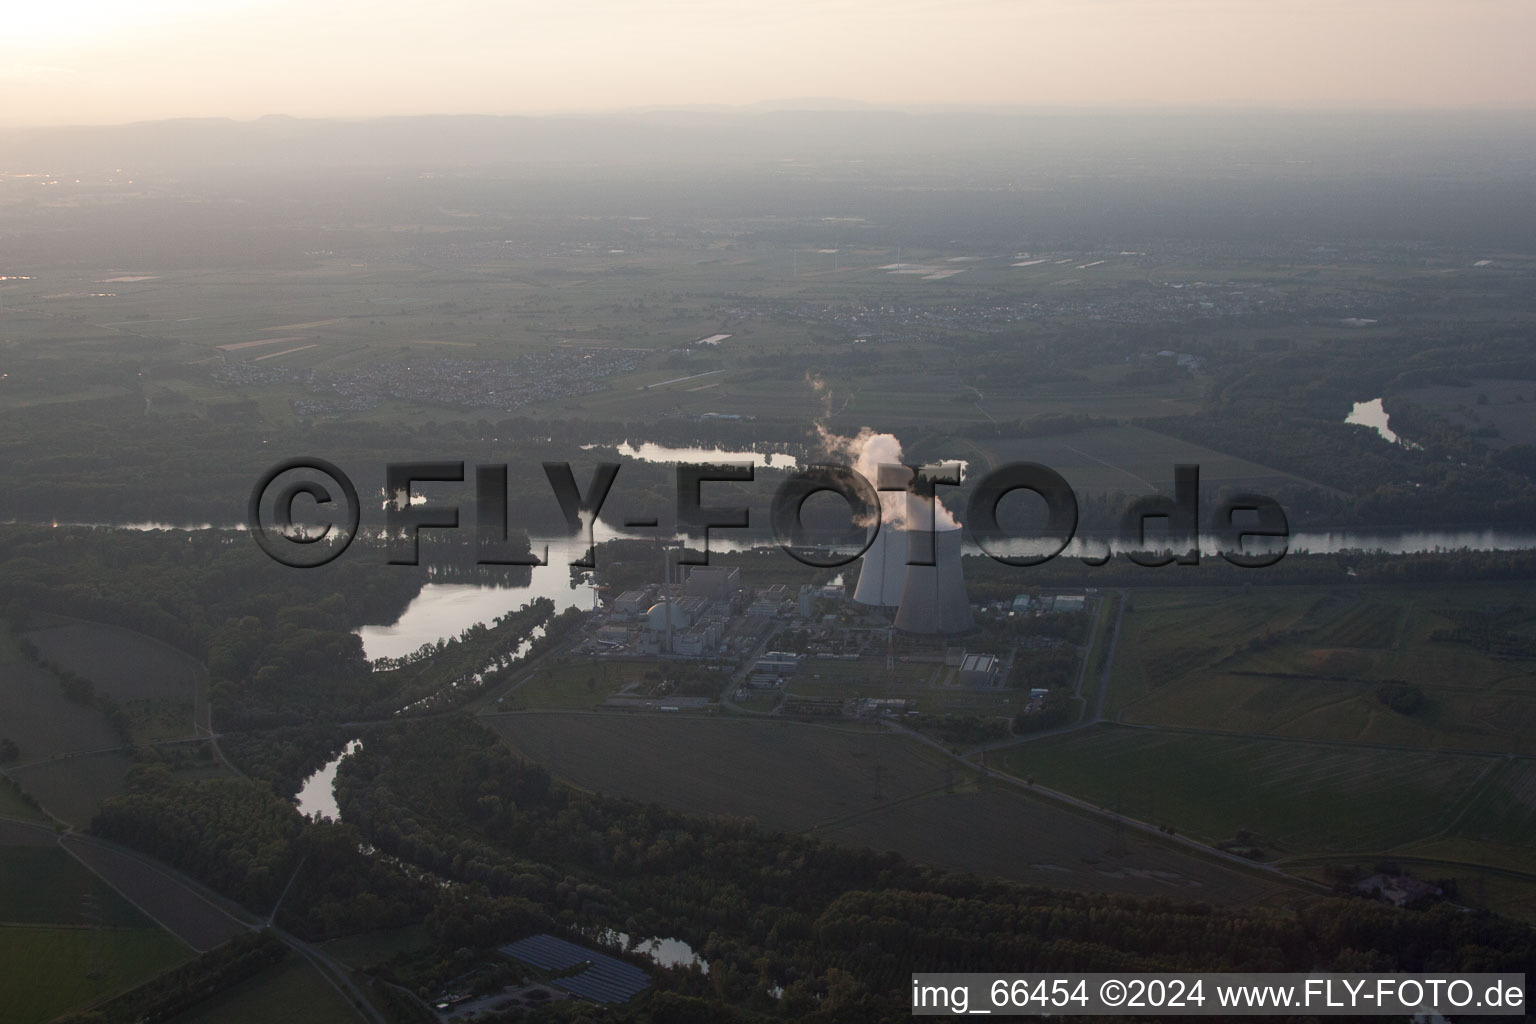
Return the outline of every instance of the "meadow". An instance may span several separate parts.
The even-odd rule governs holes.
[[[1531,837],[1536,835],[1536,761],[1526,760],[1506,760],[1498,763],[1484,780],[1477,795],[1471,800],[1465,814],[1454,823],[1451,833],[1465,838],[1522,847],[1529,851]]]
[[[139,633],[112,625],[56,616],[37,616],[46,623],[31,629],[26,635],[38,648],[44,660],[90,679],[101,691],[119,702],[162,698],[189,699],[202,673],[196,661],[183,653]]]
[[[1536,659],[1507,657],[1443,637],[1469,617],[1495,617],[1521,606],[1522,590],[1510,586],[1468,585],[1451,588],[1305,587],[1139,591],[1133,594],[1115,658],[1106,712],[1110,718],[1132,724],[1193,727],[1234,733],[1372,743],[1415,748],[1536,754]],[[1412,687],[1423,698],[1410,710],[1392,707],[1382,695],[1391,687]]]
[[[596,393],[540,399],[522,408],[536,416],[633,421],[720,412],[804,425],[825,414],[824,397],[806,382],[804,368],[830,353],[836,366],[864,354],[857,379],[839,383],[841,415],[894,427],[978,424],[1084,408],[1087,402],[1111,418],[1168,415],[1195,408],[1200,395],[1188,378],[1152,387],[1123,385],[1123,367],[1093,368],[1070,379],[1011,384],[983,376],[985,356],[968,363],[950,359],[950,346],[998,331],[1039,334],[1041,326],[998,312],[973,319],[955,314],[972,302],[989,309],[1003,296],[1021,307],[1039,304],[1073,310],[1132,288],[1151,295],[1140,260],[1119,258],[1085,271],[1056,267],[1013,268],[1011,256],[992,252],[982,259],[929,249],[902,255],[885,246],[843,248],[835,258],[777,242],[650,240],[642,247],[619,249],[561,240],[510,244],[439,242],[430,230],[410,257],[396,250],[344,257],[319,251],[292,267],[251,270],[151,268],[108,285],[88,270],[59,272],[29,300],[50,313],[8,312],[9,324],[38,347],[34,357],[55,366],[69,359],[111,363],[146,352],[184,372],[155,372],[145,388],[151,409],[208,413],[247,398],[267,423],[291,423],[297,418],[290,403],[309,391],[293,379],[235,388],[209,379],[204,372],[228,365],[340,374],[419,359],[503,360],[538,351],[626,350],[641,356],[641,368],[614,376]],[[363,420],[473,419],[483,411],[389,400],[355,415]],[[117,383],[75,383],[64,378],[46,401],[74,401],[129,393]],[[887,311],[873,330],[836,319],[851,299]],[[934,262],[941,274],[916,276],[889,271],[896,258]],[[731,337],[678,363],[673,353],[716,333]],[[6,395],[0,405],[40,400]],[[723,371],[708,378],[692,378],[708,368]]]
[[[26,821],[43,822],[47,820],[44,814],[23,798],[23,793],[8,776],[0,784],[0,817],[16,818]]]
[[[0,993],[4,993],[3,1008],[5,1020],[17,1024],[42,1024],[69,1010],[80,1009],[141,983],[189,958],[187,948],[163,931],[152,928],[113,928],[97,930],[75,926],[0,926]]]
[[[1231,840],[1241,831],[1249,832],[1268,860],[1315,853],[1380,853],[1445,830],[1453,823],[1492,761],[1486,757],[1343,747],[1304,742],[1194,734],[1102,724],[1077,732],[1044,738],[989,755],[989,762],[1012,774],[1156,825],[1166,825],[1207,843]]]
[[[138,743],[185,738],[195,733],[194,711],[206,682],[206,672],[195,659],[141,633],[108,624],[56,616],[34,616],[34,627],[25,636],[35,645],[44,661],[89,679],[96,690],[119,704],[126,714],[129,728]]]
[[[986,439],[967,441],[990,467],[1019,460],[1043,463],[1062,475],[1077,494],[1122,492],[1132,494],[1171,491],[1175,464],[1198,464],[1202,486],[1267,493],[1278,484],[1303,482],[1315,487],[1322,486],[1282,471],[1138,426],[1123,423],[1040,437]],[[1107,418],[1176,415],[1180,409],[1139,395],[1125,400],[1136,403],[1119,410],[1102,408],[1100,396],[1077,396],[1056,409],[1036,407],[1034,415],[1079,413],[1090,403],[1096,414]]]
[[[0,922],[7,924],[87,925],[93,921],[111,928],[154,928],[154,924],[131,904],[58,846],[18,846],[0,846]]]
[[[246,930],[246,926],[190,886],[144,857],[80,837],[71,837],[62,841],[66,849],[117,890],[127,895],[133,903],[188,946],[200,952],[211,949]]]
[[[223,991],[183,1013],[169,1019],[168,1024],[268,1024],[279,1020],[287,1024],[329,1024],[362,1019],[351,1006],[324,978],[315,967],[295,956],[289,958],[257,975]]]
[[[1224,902],[1265,901],[1273,891],[1295,891],[1291,884],[1233,868],[1149,836],[977,776],[934,751],[891,734],[778,721],[542,713],[486,716],[483,720],[517,752],[539,762],[564,781],[586,789],[647,801],[687,812],[753,817],[765,828],[808,832],[835,842],[894,850],[916,861],[1044,885]]]
[[[528,672],[523,680],[505,693],[505,700],[496,708],[587,709],[602,704],[607,697],[633,683],[651,685],[643,680],[645,672],[658,670],[655,662],[608,659],[595,660],[551,657],[539,660]]]
[[[895,851],[912,860],[957,870],[1005,878],[1033,885],[1221,904],[1274,904],[1297,897],[1297,887],[1282,878],[1251,872],[1191,853],[1150,836],[1046,802],[1005,785],[994,784],[981,789],[934,795],[881,808],[814,833],[835,842]]]
[[[536,713],[486,716],[482,719],[519,753],[580,788],[698,813],[756,818],[766,829],[798,830],[853,814],[882,802],[899,800],[945,786],[955,774],[938,756],[896,736],[845,727],[828,727],[789,722],[654,715]]]
[[[799,672],[786,682],[786,694],[801,697],[860,697],[884,699],[903,699],[915,702],[914,710],[937,715],[949,713],[1009,716],[1020,708],[1019,692],[1001,687],[977,688],[953,685],[954,668],[938,663],[897,660],[893,668],[887,669],[883,655],[871,655],[855,661],[815,660],[806,663]]]
[[[117,747],[121,742],[101,714],[93,708],[67,700],[54,675],[23,656],[9,633],[0,633],[0,724],[0,734],[14,739],[19,749],[18,763],[22,764],[73,753]]]
[[[124,792],[128,773],[132,766],[132,759],[124,752],[105,752],[68,757],[11,770],[10,777],[41,805],[46,813],[77,828],[86,828],[103,801]]]

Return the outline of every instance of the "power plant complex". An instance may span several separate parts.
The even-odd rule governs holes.
[[[817,581],[785,582],[775,563],[758,560],[773,549],[734,552],[720,564],[675,564],[669,556],[682,542],[656,542],[661,564],[652,563],[642,548],[621,550],[610,571],[628,588],[605,600],[568,652],[607,660],[614,678],[601,703],[613,709],[709,713],[725,708],[789,717],[895,718],[920,728],[996,734],[1017,716],[1046,714],[1054,690],[1073,675],[1067,663],[1084,656],[1085,618],[1073,622],[1058,617],[1090,612],[1091,594],[1026,593],[972,607],[963,572],[964,531],[941,501],[897,481],[878,493],[879,521],[865,524],[867,545],[854,564],[821,564]],[[860,434],[858,457],[865,480],[881,478],[881,467],[900,465],[900,447],[890,435]],[[1036,629],[1030,620],[1049,615]]]
[[[935,516],[932,500],[910,498],[907,505],[907,514],[899,523],[876,527],[873,541],[864,554],[852,601],[866,608],[894,612],[894,627],[900,632],[917,635],[953,635],[972,631],[975,624],[964,582],[962,566],[962,530],[946,516]]]

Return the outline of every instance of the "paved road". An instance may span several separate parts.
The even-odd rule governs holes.
[[[1117,612],[1101,669],[1093,714],[1091,721],[1096,723],[1104,720],[1103,709],[1109,688],[1110,678],[1125,610],[1130,598],[1124,589],[1116,593],[1118,597]]]

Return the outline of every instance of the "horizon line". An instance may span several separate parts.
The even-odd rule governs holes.
[[[1201,105],[1191,104],[1130,105],[1126,104],[1044,105],[951,103],[931,104],[880,103],[831,97],[755,101],[742,104],[659,104],[629,107],[556,109],[494,112],[468,110],[385,114],[298,114],[276,111],[257,115],[191,114],[92,122],[0,122],[0,131],[119,128],[187,122],[216,122],[252,125],[267,121],[365,123],[433,119],[538,120],[625,118],[672,114],[739,116],[794,114],[896,114],[915,117],[953,115],[1024,116],[1353,116],[1374,115],[1508,116],[1536,114],[1536,104],[1519,106],[1366,104],[1349,106],[1268,104]]]

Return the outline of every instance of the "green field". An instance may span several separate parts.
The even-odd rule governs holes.
[[[430,934],[423,925],[413,924],[399,928],[356,934],[327,941],[321,947],[325,954],[351,967],[365,969],[384,962],[398,954],[419,949],[431,943]]]
[[[1270,493],[1277,484],[1301,480],[1297,476],[1138,426],[1120,424],[1049,436],[1014,439],[1005,437],[970,442],[990,466],[1015,461],[1042,462],[1063,476],[1078,494],[1119,492],[1134,494],[1170,491],[1176,463],[1198,463],[1202,485]],[[1078,413],[1091,406],[1097,415],[1108,417],[1172,416],[1180,411],[1179,404],[1141,392],[1123,395],[1118,407],[1103,394],[1056,396],[1059,408],[1031,404],[1031,414]]]
[[[121,751],[60,759],[12,771],[11,777],[50,814],[77,828],[86,828],[102,802],[125,791],[127,775],[133,765],[130,757]]]
[[[778,689],[758,689],[748,688],[744,697],[733,701],[737,706],[748,711],[768,713],[776,710],[782,702],[783,692]]]
[[[1468,616],[1502,614],[1519,607],[1522,591],[1516,587],[1471,585],[1454,588],[1268,588],[1136,592],[1124,621],[1105,713],[1126,723],[1196,727],[1230,732],[1388,744],[1427,749],[1460,748],[1495,752],[1536,753],[1536,659],[1501,657],[1442,637]],[[1411,713],[1398,712],[1379,699],[1378,690],[1391,685],[1411,685],[1423,695],[1422,706]]]
[[[0,846],[0,923],[38,925],[86,925],[94,922],[112,928],[153,928],[155,924],[62,849],[55,846]]]
[[[1240,829],[1252,833],[1270,859],[1307,854],[1386,851],[1449,828],[1491,761],[1483,757],[1351,748],[1308,743],[1154,731],[1103,725],[1081,731],[1042,739],[991,755],[992,762],[1010,773],[1153,824],[1173,826],[1177,831],[1211,843],[1232,839]]]
[[[112,284],[107,294],[93,274],[52,274],[49,317],[18,309],[8,325],[35,347],[34,358],[115,361],[139,346],[150,347],[170,365],[225,365],[338,373],[424,358],[501,359],[542,351],[626,349],[640,357],[639,368],[607,378],[601,391],[539,399],[524,407],[531,415],[645,422],[664,416],[721,412],[806,424],[825,412],[823,397],[805,381],[804,367],[822,362],[833,344],[832,365],[844,364],[857,329],[770,308],[721,312],[719,295],[751,295],[755,304],[846,304],[852,288],[861,303],[947,310],[998,299],[1070,307],[1148,288],[1145,262],[1127,258],[1091,268],[1013,268],[1009,257],[995,254],[960,265],[938,251],[910,257],[948,266],[943,279],[894,274],[885,269],[899,254],[886,246],[843,247],[833,267],[795,245],[737,239],[719,245],[651,239],[644,251],[608,252],[575,245],[521,247],[437,268],[390,253],[374,253],[365,261],[316,255],[298,268],[263,273],[256,288],[248,275],[216,267],[157,268],[152,280]],[[981,395],[975,367],[947,359],[954,346],[977,340],[972,325],[948,322],[903,340],[878,335],[909,330],[898,318],[873,325],[875,359],[841,391],[840,411],[857,425],[876,421],[893,428],[976,424],[1092,408],[1109,418],[1174,415],[1195,408],[1201,395],[1193,377],[1131,386],[1119,361],[1043,382],[1012,374],[985,379]],[[309,391],[288,379],[233,389],[191,372],[154,372],[145,382],[152,411],[203,412],[249,398],[269,424],[293,421],[291,402]],[[355,415],[359,419],[470,418],[476,412],[391,400]],[[99,385],[40,397],[19,396],[4,402],[78,401],[123,390]],[[683,346],[716,332],[731,338],[682,365],[669,357]],[[678,380],[706,367],[724,371],[707,378]],[[1083,463],[1110,480],[1122,471]],[[923,364],[903,371],[913,355]],[[1246,467],[1232,478],[1256,475]]]
[[[960,713],[990,715],[1009,715],[1019,709],[1019,692],[1000,687],[976,688],[952,685],[954,670],[940,662],[899,660],[888,670],[882,654],[863,657],[855,661],[815,660],[806,663],[798,673],[787,680],[785,688],[788,695],[798,697],[858,697],[911,700],[916,702],[915,710],[928,714]]]
[[[44,660],[86,677],[110,697],[119,701],[159,698],[189,699],[201,674],[199,665],[190,657],[141,633],[102,623],[48,616],[46,622],[25,634],[38,648]]]
[[[186,947],[159,928],[111,928],[96,930],[78,927],[0,926],[0,989],[4,1019],[10,1024],[41,1024],[69,1010],[81,1008],[139,984],[189,958]]]
[[[815,832],[822,837],[847,844],[897,852],[914,861],[1042,886],[1171,898],[1221,904],[1268,904],[1296,898],[1297,889],[1283,880],[1258,876],[1173,847],[1160,839],[1131,830],[1118,830],[1112,822],[1052,805],[1007,786],[995,784],[982,790],[935,795],[874,810],[861,817]]]
[[[85,753],[119,747],[123,742],[96,708],[67,700],[53,674],[21,655],[11,634],[0,633],[0,734],[14,738],[21,752],[17,763],[7,767],[11,780],[52,814],[79,827],[87,824],[102,800],[122,792],[130,761],[123,753]],[[9,806],[15,816],[36,817],[36,813],[9,794],[0,795],[0,806]]]
[[[1536,761],[1527,760],[1515,761],[1500,762],[1483,782],[1475,799],[1471,801],[1466,813],[1456,823],[1452,833],[1469,839],[1528,846],[1536,833]]]
[[[647,671],[665,671],[665,667],[654,661],[598,660],[555,658],[544,658],[533,667],[524,681],[508,692],[501,707],[587,709],[602,704],[607,697],[633,683],[648,685],[643,678]]]
[[[980,784],[974,773],[931,750],[893,735],[779,721],[684,717],[544,713],[488,716],[483,719],[517,751],[543,764],[561,779],[587,789],[648,801],[687,812],[752,817],[769,829],[806,830],[836,842],[898,851],[914,860],[1044,885],[1231,902],[1263,899],[1279,886],[1176,848],[1154,837],[1122,835],[1110,822],[1019,793],[1003,783]]]
[[[21,793],[8,778],[0,783],[0,817],[16,818],[28,821],[47,822],[47,816],[22,798]]]
[[[122,742],[96,709],[66,700],[55,677],[23,656],[9,633],[0,633],[0,734],[15,739],[20,751],[19,762],[23,764],[64,754],[114,747]]]
[[[515,749],[578,787],[694,812],[756,818],[769,829],[801,829],[944,786],[953,774],[937,753],[890,734],[777,721],[654,715],[540,713],[486,716],[483,720]]]
[[[312,965],[296,957],[291,958],[233,987],[221,992],[190,1010],[170,1019],[169,1024],[271,1024],[277,1020],[285,1024],[333,1024],[362,1019]]]
[[[127,754],[112,752],[65,758],[11,772],[11,778],[52,815],[80,829],[89,825],[101,803],[126,791],[127,773],[135,764]]]
[[[194,734],[193,705],[206,674],[193,658],[145,635],[107,624],[54,616],[36,616],[42,623],[26,634],[45,661],[89,679],[97,691],[119,703],[127,714],[133,737],[140,742],[182,738]]]

